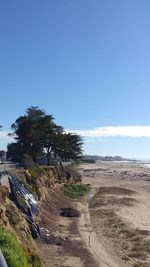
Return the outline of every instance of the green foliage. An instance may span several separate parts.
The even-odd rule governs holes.
[[[80,196],[84,196],[87,192],[88,194],[89,189],[86,185],[78,184],[65,184],[62,188],[63,191],[65,195],[70,196],[68,197],[74,198],[76,199],[82,197]]]
[[[35,176],[31,175],[29,180],[31,181],[29,181],[30,187],[30,191],[34,194],[36,194],[39,198],[41,196],[40,189],[38,184],[37,179]]]
[[[39,256],[33,253],[32,253],[30,257],[30,262],[32,267],[42,267],[42,266]]]
[[[40,176],[44,174],[47,175],[47,172],[49,170],[45,167],[39,166],[35,166],[29,169],[30,174],[34,177],[36,177]]]
[[[23,163],[26,167],[34,165],[32,164],[38,162],[38,159],[45,158],[47,159],[47,165],[50,165],[50,161],[52,154],[55,159],[58,158],[64,161],[75,160],[81,156],[82,152],[82,148],[83,140],[79,135],[70,133],[64,133],[63,127],[59,126],[54,123],[54,119],[52,115],[48,115],[42,110],[37,107],[32,107],[28,108],[25,115],[18,118],[12,126],[12,130],[14,131],[11,135],[16,139],[15,143],[8,144],[7,150],[8,150],[7,156],[15,162]]]
[[[11,159],[13,162],[21,162],[21,156],[23,153],[22,146],[18,143],[9,143],[7,147],[7,159]]]
[[[45,143],[44,145],[45,139],[45,134],[48,127],[49,131],[52,124],[53,119],[52,115],[46,115],[45,111],[41,110],[37,107],[30,106],[32,107],[28,108],[25,115],[18,118],[12,126],[12,130],[14,130],[14,134],[15,138],[17,141],[14,146],[16,149],[16,161],[18,155],[22,163],[23,155],[25,154],[31,157],[34,162],[36,162],[38,156],[41,156]],[[8,146],[8,154],[10,154],[11,147]]]
[[[18,224],[20,220],[18,213],[16,211],[12,205],[8,205],[10,206],[7,206],[6,211],[6,216],[7,216],[9,220],[9,224],[10,223],[12,227],[16,227]]]
[[[31,168],[29,168],[29,172],[31,175],[32,176],[28,177],[28,183],[27,187],[32,193],[37,195],[40,199],[41,195],[40,188],[39,178],[43,176],[43,175],[47,176],[48,174],[48,169],[44,167],[40,166],[35,166]]]
[[[28,267],[32,266],[28,263],[28,261],[27,257],[22,247],[17,241],[14,236],[6,232],[1,228],[0,229],[0,247],[2,251],[6,261],[9,267]]]
[[[67,133],[63,134],[61,139],[59,145],[56,150],[56,154],[58,154],[58,155],[63,161],[76,160],[80,158],[82,154],[82,148],[83,142],[82,137],[76,134],[69,133],[65,134]]]
[[[33,161],[32,157],[26,154],[23,154],[22,157],[22,163],[25,168],[33,167],[35,164]]]
[[[35,253],[31,251],[29,252],[25,252],[22,246],[16,239],[13,235],[7,232],[2,228],[0,228],[0,247],[3,253],[5,259],[8,265],[8,267],[42,267],[42,265],[39,256],[35,254]]]

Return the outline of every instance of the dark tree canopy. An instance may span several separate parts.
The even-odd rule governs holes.
[[[79,135],[70,133],[66,133],[61,136],[59,145],[58,146],[56,153],[61,157],[63,161],[69,161],[71,159],[76,159],[80,158],[82,154],[82,150],[81,148],[83,144],[82,138]]]
[[[53,158],[59,158],[64,161],[74,160],[79,158],[82,153],[82,148],[83,140],[79,135],[70,133],[65,133],[63,127],[55,124],[54,119],[52,115],[47,115],[45,111],[40,109],[36,107],[31,106],[31,107],[27,109],[25,116],[20,116],[12,125],[13,135],[16,142],[8,145],[8,151],[7,155],[14,161],[21,162],[25,154],[32,159],[36,164],[38,157],[42,157],[46,156],[48,165],[50,164],[50,160],[53,154]]]
[[[40,110],[38,107],[32,107],[27,109],[27,114],[18,118],[14,124],[12,126],[13,131],[14,129],[15,139],[16,139],[19,146],[24,152],[24,154],[27,154],[33,158],[34,162],[36,162],[36,158],[42,154],[42,151],[44,143],[44,132],[46,125],[48,126],[52,124],[53,119],[52,115],[46,115],[45,111]]]

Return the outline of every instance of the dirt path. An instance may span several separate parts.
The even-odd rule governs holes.
[[[81,237],[77,226],[78,222],[78,218],[69,218],[60,216],[60,210],[67,207],[76,205],[76,202],[65,196],[60,189],[55,188],[47,197],[46,202],[41,203],[40,210],[41,220],[40,224],[41,230],[41,237],[36,242],[39,249],[39,254],[44,266],[45,267],[98,267],[98,266]]]
[[[99,267],[126,267],[130,265],[124,265],[122,261],[121,262],[114,253],[108,246],[101,236],[101,241],[98,240],[97,235],[93,230],[90,217],[89,211],[89,207],[88,203],[79,203],[79,209],[81,213],[81,216],[79,220],[78,228],[82,239],[86,245],[86,246],[95,259]]]

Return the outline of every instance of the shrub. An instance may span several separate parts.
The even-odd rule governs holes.
[[[32,159],[32,157],[27,154],[23,154],[22,164],[24,168],[34,167],[33,166],[35,165]]]
[[[72,198],[78,198],[85,195],[89,190],[89,189],[86,185],[72,184],[65,184],[62,188],[63,191],[65,195],[66,195]]]
[[[13,205],[9,205],[8,207],[7,205],[6,212],[6,216],[7,216],[9,220],[9,222],[13,228],[14,227],[20,222],[20,218],[18,214],[14,208]]]

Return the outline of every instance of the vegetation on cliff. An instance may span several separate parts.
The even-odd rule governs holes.
[[[17,168],[13,170],[11,174],[32,193],[33,193],[36,199],[40,200],[40,203],[45,200],[50,188],[54,187],[58,184],[70,184],[70,187],[60,190],[60,191],[64,198],[63,192],[69,196],[75,198],[84,195],[87,190],[81,186],[73,187],[76,182],[81,182],[81,178],[76,165],[69,165],[65,166],[61,163],[56,166],[40,166],[40,161],[46,160],[48,165],[50,165],[52,158],[58,161],[76,161],[82,156],[82,139],[79,135],[65,132],[62,126],[59,126],[54,123],[54,119],[52,115],[48,115],[37,107],[32,107],[27,110],[25,115],[18,118],[12,126],[13,134],[10,134],[14,137],[15,142],[8,145],[8,150],[7,157],[20,164],[26,168]],[[30,228],[21,213],[10,198],[8,192],[4,192],[4,201],[0,203],[0,245],[9,267],[42,267],[40,260],[37,255],[36,246],[31,236]],[[40,221],[40,216],[36,219]]]
[[[64,166],[64,167],[60,165],[54,166],[41,166],[38,165],[31,167],[27,170],[21,169],[16,169],[12,171],[12,175],[16,176],[19,182],[23,184],[24,184],[25,187],[39,199],[44,198],[45,193],[48,188],[52,188],[57,185],[62,183],[71,184],[80,183],[81,181],[81,175],[80,175],[76,166]]]
[[[80,197],[85,195],[89,190],[89,189],[86,185],[78,184],[65,184],[62,188],[63,191],[65,195],[66,195],[72,198],[78,199]]]
[[[54,209],[56,214],[60,214],[60,211],[63,211],[60,216],[79,216],[78,212],[67,204],[71,202],[69,197],[77,199],[84,195],[88,192],[88,188],[80,183],[81,181],[81,177],[78,171],[78,168],[76,164],[69,166],[64,166],[62,164],[55,166],[43,166],[35,165],[27,169],[20,168],[16,168],[10,172],[11,174],[16,177],[19,182],[25,185],[28,190],[35,195],[36,199],[40,199],[40,206],[43,200],[47,199],[48,194],[50,198],[51,193],[56,189],[57,194],[56,194],[61,204],[57,203],[51,201],[50,206],[52,210]],[[0,189],[0,225],[1,229],[0,240],[0,246],[3,247],[3,252],[9,267],[17,267],[21,266],[26,267],[40,267],[42,266],[40,261],[35,243],[31,236],[30,229],[27,223],[19,209],[15,205],[9,197],[9,193],[7,189],[1,186]],[[37,218],[37,222],[41,222],[42,219],[39,214]],[[61,206],[65,198],[66,206]],[[16,252],[13,257],[11,257],[13,254],[13,248]],[[56,204],[61,207],[57,210],[56,208]],[[50,219],[53,215],[49,214]],[[56,188],[52,190],[48,190],[51,188]],[[20,262],[20,256],[23,259]],[[60,209],[64,207],[64,210]],[[8,232],[8,235],[4,234]]]
[[[20,245],[12,234],[7,233],[4,229],[0,228],[0,246],[6,261],[9,267],[20,267],[20,266],[24,267],[28,267],[30,266],[26,256],[25,253]]]
[[[39,260],[37,249],[33,240],[31,236],[30,230],[27,223],[19,209],[14,204],[9,197],[9,192],[5,187],[1,186],[0,189],[0,247],[3,253],[7,263],[9,267],[21,267],[19,266],[28,267],[42,267],[40,259]]]
[[[5,230],[2,228],[0,228],[0,247],[2,251],[6,261],[9,267],[18,267],[22,266],[23,267],[42,267],[41,263],[38,256],[33,252],[29,251],[25,251],[22,244],[18,242],[18,241],[13,234],[9,233]]]

